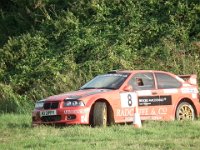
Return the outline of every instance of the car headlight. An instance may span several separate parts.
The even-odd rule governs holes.
[[[35,106],[36,110],[38,108],[43,108],[44,105],[44,101],[46,100],[41,100],[36,102]]]
[[[80,100],[76,100],[72,99],[74,100],[66,99],[64,102],[64,107],[70,107],[81,106],[85,106],[84,102]]]

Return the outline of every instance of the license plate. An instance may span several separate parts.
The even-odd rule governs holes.
[[[46,110],[44,111],[40,111],[40,115],[41,117],[44,116],[48,116],[57,115],[57,114],[56,110]]]

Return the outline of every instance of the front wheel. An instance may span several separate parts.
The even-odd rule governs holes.
[[[176,112],[176,119],[179,120],[194,120],[195,116],[194,109],[192,106],[192,105],[187,102],[181,102],[178,106]]]
[[[97,102],[94,104],[93,119],[93,126],[106,126],[107,124],[107,106],[105,102]]]

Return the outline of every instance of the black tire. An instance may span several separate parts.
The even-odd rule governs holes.
[[[97,102],[94,104],[93,119],[93,126],[106,126],[107,124],[108,117],[107,112],[107,107],[105,102]]]
[[[181,102],[178,106],[176,110],[176,119],[179,120],[194,120],[195,118],[195,114],[193,106],[187,102]]]

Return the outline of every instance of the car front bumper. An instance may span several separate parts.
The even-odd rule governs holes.
[[[32,113],[32,126],[36,126],[42,124],[64,124],[68,125],[79,124],[89,124],[89,118],[90,108],[84,107],[70,107],[70,109],[64,109],[46,110],[34,110]]]

